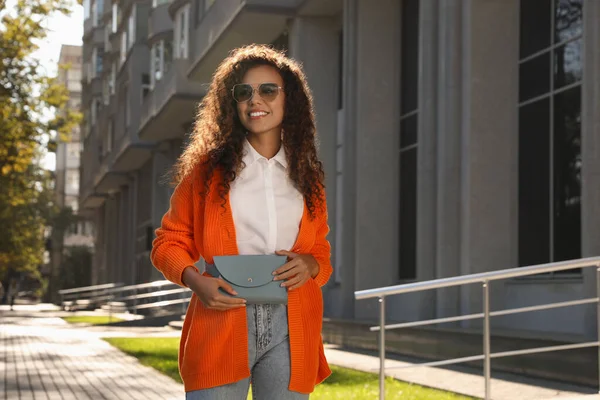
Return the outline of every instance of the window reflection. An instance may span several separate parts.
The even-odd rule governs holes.
[[[583,0],[521,0],[521,26],[519,78],[519,96],[520,100],[519,121],[519,265],[528,265],[579,258],[581,254],[581,129],[581,84],[583,76],[582,53],[583,13]],[[552,35],[548,34],[552,22],[554,27]]]
[[[554,81],[555,89],[580,81],[582,78],[582,39],[580,39],[570,42],[565,45],[556,48],[554,52]]]
[[[555,42],[558,43],[568,40],[582,34],[583,25],[582,18],[582,0],[555,0]],[[534,4],[538,2],[530,2]]]

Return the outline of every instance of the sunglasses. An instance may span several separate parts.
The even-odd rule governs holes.
[[[279,93],[282,88],[275,83],[262,83],[256,88],[249,84],[237,84],[233,86],[232,91],[233,98],[238,102],[245,102],[250,100],[254,95],[255,91],[257,91],[261,98],[267,101],[273,101],[277,97]]]

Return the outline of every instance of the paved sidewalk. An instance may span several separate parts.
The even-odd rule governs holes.
[[[115,327],[99,326],[77,327],[68,324],[61,319],[62,313],[49,306],[19,306],[14,313],[0,305],[0,384],[0,399],[145,399],[184,399],[184,391],[182,385],[148,367],[143,366],[134,358],[120,352],[101,339],[105,337],[179,337],[182,332],[162,327]],[[520,377],[513,375],[493,372],[492,399],[497,400],[585,400],[600,399],[593,388],[585,388]],[[387,374],[404,381],[463,394],[479,398],[483,397],[483,380],[478,371],[470,369],[418,368],[394,369],[416,361],[407,359],[403,361],[386,360]],[[326,356],[331,364],[354,369],[378,373],[379,361],[376,356],[350,352],[331,346],[326,346]]]
[[[0,383],[0,399],[12,400],[39,399],[77,399],[124,399],[139,400],[162,399],[184,399],[183,386],[151,368],[143,366],[134,358],[126,355],[100,339],[98,333],[82,329],[74,329],[61,319],[56,317],[40,318],[30,318],[18,316],[18,312],[13,316],[8,312],[0,312]]]

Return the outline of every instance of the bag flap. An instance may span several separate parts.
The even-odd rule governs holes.
[[[269,255],[241,255],[239,256],[214,256],[213,258],[215,267],[219,273],[225,280],[242,287],[257,287],[265,285],[273,281],[273,277],[272,272],[287,262],[287,256]]]

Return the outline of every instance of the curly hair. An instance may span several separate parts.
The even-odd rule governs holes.
[[[236,103],[231,94],[231,87],[241,82],[246,72],[256,66],[267,65],[276,68],[282,77],[284,84],[285,95],[284,116],[282,125],[284,150],[288,161],[288,174],[298,190],[303,194],[310,216],[314,218],[315,210],[324,204],[324,170],[316,152],[317,141],[312,96],[304,74],[299,64],[279,51],[265,45],[250,45],[233,50],[222,62],[216,70],[207,93],[200,104],[190,141],[173,167],[173,183],[177,184],[199,164],[204,163],[205,189],[207,193],[212,178],[216,169],[222,171],[223,177],[219,194],[224,203],[231,184],[243,167],[243,147],[246,131],[238,116]]]

